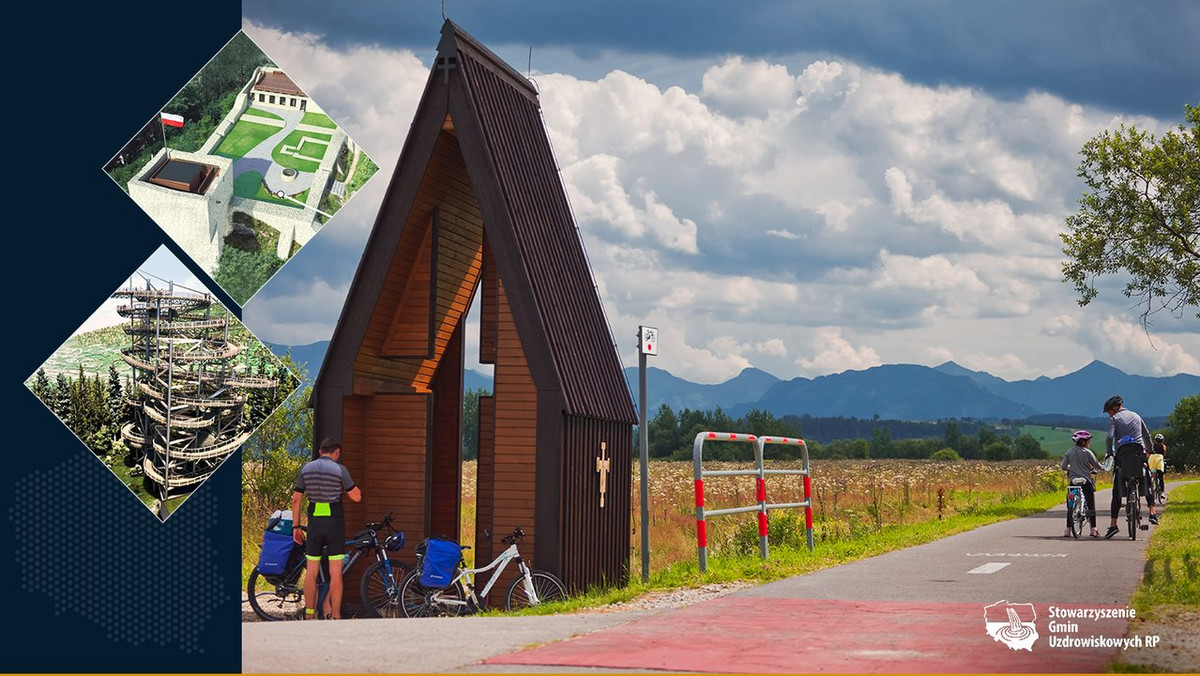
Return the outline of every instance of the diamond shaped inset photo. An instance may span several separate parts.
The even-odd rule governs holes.
[[[376,172],[378,167],[314,100],[241,31],[105,165],[104,170],[235,301],[243,306]]]
[[[240,323],[165,247],[161,247],[25,382],[31,391],[160,519],[165,520],[211,475],[298,386],[299,381],[262,342]]]

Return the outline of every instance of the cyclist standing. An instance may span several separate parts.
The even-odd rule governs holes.
[[[1121,453],[1140,453],[1145,464],[1146,451],[1150,448],[1151,435],[1147,426],[1140,416],[1134,412],[1123,407],[1123,399],[1115,394],[1104,403],[1104,412],[1110,416],[1106,446],[1106,457],[1111,456],[1115,458]],[[1104,537],[1109,540],[1119,531],[1117,520],[1121,504],[1121,488],[1123,479],[1120,475],[1120,462],[1115,462],[1114,467],[1112,497],[1110,506],[1111,524]],[[1140,479],[1141,490],[1146,497],[1149,508],[1149,520],[1151,524],[1159,524],[1144,475]],[[1136,492],[1125,499],[1138,500]],[[1125,440],[1126,436],[1131,441],[1119,445],[1117,440]]]
[[[1103,468],[1089,448],[1092,435],[1086,430],[1078,430],[1071,436],[1076,445],[1065,453],[1062,463],[1062,469],[1068,470],[1068,482],[1075,486],[1077,479],[1083,479],[1080,483],[1091,528],[1091,537],[1098,537],[1099,533],[1096,527],[1095,504],[1095,488],[1093,472]],[[1072,514],[1069,509],[1067,515],[1068,525],[1063,537],[1071,537]]]
[[[305,619],[312,619],[315,615],[316,584],[322,557],[327,558],[329,563],[329,599],[331,603],[329,615],[332,619],[340,619],[343,586],[342,567],[344,556],[345,530],[343,518],[342,493],[355,502],[362,501],[361,491],[354,483],[348,471],[341,463],[342,450],[340,442],[332,438],[325,438],[320,445],[318,458],[305,464],[301,469],[296,480],[292,502],[292,511],[297,521],[293,530],[294,542],[305,545],[307,565],[304,587]],[[298,523],[304,496],[308,497],[308,525],[306,542]]]

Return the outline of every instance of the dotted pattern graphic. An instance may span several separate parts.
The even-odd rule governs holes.
[[[218,570],[211,533],[217,522],[218,502],[201,489],[188,500],[188,507],[163,524],[115,480],[109,470],[87,453],[79,453],[48,471],[39,471],[16,481],[12,505],[7,514],[14,525],[16,574],[20,589],[47,596],[56,614],[73,613],[96,622],[114,643],[171,645],[186,653],[205,653],[200,638],[212,620],[226,582]],[[92,563],[81,570],[71,570],[79,559],[66,568],[53,557],[47,558],[46,534],[60,534],[66,530],[87,533],[86,541],[99,544],[86,559]],[[86,504],[86,525],[64,523],[64,515],[76,513],[79,504]]]

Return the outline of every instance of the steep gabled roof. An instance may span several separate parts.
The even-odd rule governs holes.
[[[543,124],[537,94],[532,84],[449,20],[444,24],[438,53],[398,165],[371,234],[326,359],[316,382],[317,398],[325,385],[350,393],[355,357],[416,196],[417,188],[448,116],[458,140],[500,276],[505,286],[534,380],[540,392],[560,394],[564,411],[569,414],[632,423],[637,418]]]

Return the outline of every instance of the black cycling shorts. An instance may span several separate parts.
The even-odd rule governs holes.
[[[305,545],[305,552],[308,560],[318,560],[326,555],[331,560],[340,560],[344,557],[345,529],[343,517],[339,516],[333,517],[326,517],[310,516],[307,531],[307,537]]]

